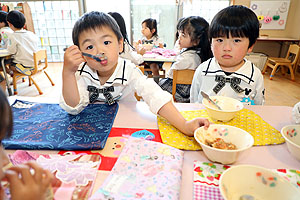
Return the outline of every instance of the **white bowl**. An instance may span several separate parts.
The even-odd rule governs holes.
[[[225,200],[264,200],[299,200],[300,195],[300,191],[293,185],[285,179],[276,173],[269,170],[265,168],[256,166],[248,165],[239,165],[237,166],[233,166],[225,171],[220,178],[220,182],[219,187],[222,195]],[[240,198],[244,195],[249,195],[254,198]]]
[[[242,129],[233,126],[217,124],[211,124],[206,131],[203,126],[195,130],[194,137],[201,146],[205,154],[211,161],[220,163],[225,164],[230,164],[235,162],[237,158],[239,153],[248,149],[253,146],[254,142],[254,138],[249,133]],[[235,150],[227,150],[211,147],[205,144],[205,139],[210,137],[215,138],[222,138],[225,142],[234,144],[238,148]]]
[[[284,138],[286,141],[288,149],[293,156],[299,160],[300,160],[300,125],[289,125],[287,126],[286,126],[281,129],[281,133]]]
[[[207,99],[203,98],[202,103],[204,105],[208,112],[208,114],[212,119],[227,122],[225,121],[229,121],[234,118],[238,111],[242,110],[244,106],[241,102],[235,99],[230,97],[220,96],[210,96],[211,100],[213,100],[216,104],[220,106],[222,110],[220,110],[209,101]]]

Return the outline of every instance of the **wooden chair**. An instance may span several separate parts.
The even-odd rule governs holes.
[[[192,84],[193,77],[195,72],[195,70],[187,69],[185,70],[173,70],[173,78],[172,93],[174,101],[175,101],[175,97],[176,89],[177,84]]]
[[[268,67],[272,68],[272,71],[270,76],[270,80],[272,80],[275,73],[278,67],[281,66],[281,71],[284,76],[285,72],[285,68],[283,68],[284,66],[288,67],[291,75],[291,80],[294,81],[295,79],[294,73],[295,71],[297,61],[299,57],[299,52],[300,48],[299,45],[294,44],[290,45],[286,56],[285,58],[272,57],[268,57],[266,63],[262,72],[264,75]]]
[[[33,55],[34,61],[34,67],[32,71],[31,69],[31,74],[32,75],[28,76],[29,82],[29,86],[33,85],[31,84],[33,83],[37,89],[40,95],[44,94],[43,93],[36,82],[34,81],[33,76],[39,72],[43,71],[51,83],[52,86],[56,85],[55,84],[45,70],[48,66],[47,54],[46,50],[39,50],[39,51],[34,53]],[[14,94],[16,95],[17,93],[17,85],[16,83],[18,79],[26,77],[27,76],[23,74],[18,72],[14,72],[13,79]],[[42,60],[44,60],[44,64],[41,63]],[[24,82],[24,79],[23,80]]]

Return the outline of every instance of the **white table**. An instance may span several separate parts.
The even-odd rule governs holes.
[[[9,53],[8,52],[6,49],[0,49],[0,58],[2,58],[1,60],[1,64],[3,71],[5,77],[4,77],[6,82],[6,86],[8,91],[9,96],[13,95],[12,94],[12,93],[9,82],[7,76],[5,65],[4,60],[5,62],[5,59],[10,57],[11,54]]]
[[[172,63],[176,61],[176,56],[166,57],[165,57],[161,55],[156,55],[155,57],[155,54],[144,54],[143,57],[144,61],[147,62],[164,62],[163,66],[161,67],[167,72],[168,72],[172,64]]]
[[[280,168],[300,169],[300,161],[296,160],[288,151],[285,143],[279,145],[255,146],[240,154],[234,165],[243,164],[248,164],[257,165],[271,169]],[[121,102],[119,105],[119,109],[114,122],[113,127],[128,128],[143,128],[156,129],[158,128],[156,115],[151,113],[147,105],[143,102]],[[280,131],[283,126],[293,124],[291,115],[292,107],[282,106],[244,106],[259,115],[267,122],[275,128]],[[182,182],[181,186],[180,199],[185,200],[193,200],[193,164],[194,160],[204,161],[208,162],[208,160],[202,151],[184,151],[184,160],[182,174]],[[181,111],[188,110],[194,110],[205,109],[201,104],[175,103],[176,107]],[[106,171],[99,171],[95,185],[94,192],[101,184],[110,173]],[[24,100],[53,103],[53,100],[38,97],[32,98],[21,98]],[[49,153],[56,153],[56,151],[52,151]],[[17,97],[10,97],[11,100]],[[48,152],[46,150],[42,153]]]

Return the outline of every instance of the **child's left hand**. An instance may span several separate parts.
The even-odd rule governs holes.
[[[210,123],[208,120],[209,119],[203,118],[195,118],[195,119],[188,121],[185,122],[185,135],[190,136],[194,136],[194,131],[198,128],[204,126],[205,130],[206,129],[209,127]]]

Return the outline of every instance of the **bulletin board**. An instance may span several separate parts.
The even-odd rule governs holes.
[[[251,1],[250,8],[253,12],[254,11],[258,18],[261,25],[261,29],[285,29],[290,3],[290,1]]]

